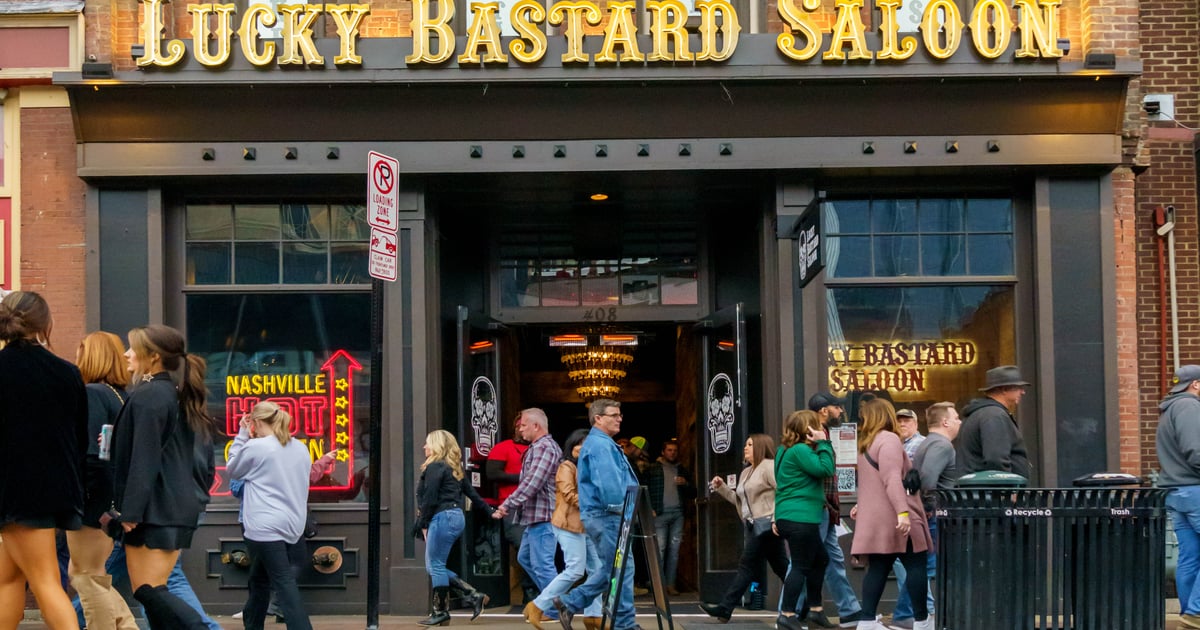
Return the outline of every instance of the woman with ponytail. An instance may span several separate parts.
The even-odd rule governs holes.
[[[241,421],[241,428],[229,451],[226,471],[230,478],[243,481],[243,507],[241,517],[250,558],[249,595],[243,610],[244,628],[258,630],[263,628],[272,590],[276,593],[279,610],[289,630],[311,630],[311,625],[302,603],[293,567],[304,563],[305,546],[302,542],[305,526],[311,460],[304,444],[290,437],[292,417],[274,402],[259,402]]]
[[[207,628],[200,614],[166,590],[166,583],[182,549],[189,547],[211,485],[211,458],[206,462],[196,460],[196,444],[209,441],[213,423],[205,411],[205,364],[202,358],[186,353],[184,337],[180,332],[163,324],[131,329],[126,357],[133,376],[131,393],[115,424],[113,434],[114,509],[121,525],[131,583],[136,598],[144,604],[152,629]]]
[[[79,370],[48,350],[52,320],[47,302],[37,293],[14,291],[0,300],[0,415],[0,443],[4,448],[4,457],[0,458],[0,628],[16,628],[23,616],[26,582],[35,596],[45,624],[53,630],[78,629],[77,617],[60,581],[54,529],[77,530],[81,528],[84,500],[82,485],[87,447],[87,397]]]

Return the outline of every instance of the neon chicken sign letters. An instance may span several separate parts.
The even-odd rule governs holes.
[[[322,365],[320,374],[263,374],[231,375],[226,377],[225,432],[230,437],[238,435],[240,419],[263,399],[276,403],[293,418],[292,435],[306,443],[314,462],[333,450],[337,450],[326,476],[333,483],[321,483],[310,488],[312,492],[339,492],[353,489],[355,447],[353,443],[354,409],[354,380],[356,371],[361,371],[363,366],[344,350],[338,350]],[[216,495],[229,495],[229,481],[224,474],[224,465],[217,468]]]

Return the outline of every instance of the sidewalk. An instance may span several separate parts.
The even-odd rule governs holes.
[[[672,617],[675,627],[685,629],[703,627],[712,630],[768,630],[774,627],[775,613],[738,611],[729,624],[722,624],[693,608],[673,610]],[[452,616],[451,626],[470,626],[501,630],[531,630],[520,613],[496,612],[486,612],[473,623],[469,622],[469,610]],[[315,630],[366,630],[365,616],[319,616],[311,618]],[[416,622],[421,617],[409,616],[381,616],[379,628],[384,629],[418,629]],[[658,626],[653,612],[645,614],[639,607],[638,622],[646,630],[657,630]],[[240,621],[224,616],[218,616],[213,618],[226,630],[239,630],[242,626]],[[1168,614],[1165,630],[1179,630],[1178,614]],[[18,626],[23,630],[44,629],[45,625],[36,621],[25,621]],[[556,622],[543,623],[544,630],[559,630],[561,626]],[[266,628],[283,630],[285,626],[268,619]],[[582,621],[578,621],[573,625],[578,629],[582,629]]]

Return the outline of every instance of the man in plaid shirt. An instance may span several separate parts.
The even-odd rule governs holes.
[[[548,419],[543,409],[531,408],[521,411],[520,430],[522,438],[531,443],[523,458],[519,483],[516,489],[493,513],[493,518],[501,519],[511,511],[515,516],[517,523],[525,527],[517,560],[533,579],[539,590],[543,589],[556,577],[555,554],[557,545],[551,521],[555,505],[555,483],[557,470],[562,460],[562,451],[548,431]]]

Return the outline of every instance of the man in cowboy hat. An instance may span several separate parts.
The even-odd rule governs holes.
[[[984,397],[973,400],[963,409],[963,421],[957,447],[957,464],[962,475],[985,470],[996,470],[1014,473],[1030,479],[1032,470],[1022,436],[1012,414],[1030,384],[1021,378],[1017,366],[994,367],[986,372],[985,386],[979,389],[984,393]]]

